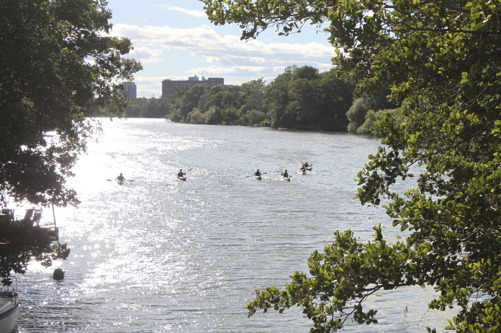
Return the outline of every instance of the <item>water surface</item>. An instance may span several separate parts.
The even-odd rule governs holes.
[[[329,244],[334,230],[352,229],[361,240],[369,239],[374,225],[382,222],[391,240],[399,236],[379,208],[361,206],[353,197],[356,191],[356,175],[379,144],[377,140],[348,134],[319,133],[280,131],[264,128],[183,125],[160,120],[103,120],[103,133],[99,141],[90,144],[88,154],[81,157],[75,169],[76,177],[71,180],[82,202],[78,209],[71,208],[57,209],[56,215],[61,241],[68,243],[72,250],[69,259],[48,269],[32,264],[27,275],[18,277],[18,289],[23,303],[18,332],[308,332],[309,324],[297,308],[283,314],[272,312],[247,318],[245,304],[253,298],[255,289],[273,286],[283,287],[294,270],[305,271],[308,254]],[[422,332],[427,324],[439,322],[440,315],[425,309],[431,291],[414,288],[386,293],[373,298],[370,303],[380,309],[380,325],[360,326],[348,323],[345,332]],[[61,267],[66,273],[65,281],[57,282],[50,278],[54,267]],[[296,173],[305,160],[313,164],[313,172],[303,176]],[[186,182],[178,181],[175,176],[179,169],[188,170]],[[286,168],[293,176],[291,182],[281,181],[280,174]],[[127,182],[122,187],[112,181],[122,171]],[[251,176],[257,168],[266,173],[260,182]],[[50,211],[45,211],[45,218],[51,218]]]

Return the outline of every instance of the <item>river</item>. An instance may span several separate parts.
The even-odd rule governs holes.
[[[103,131],[98,142],[90,142],[88,152],[79,159],[70,183],[77,191],[81,202],[78,208],[69,207],[56,209],[56,221],[60,230],[60,240],[71,248],[70,258],[47,269],[33,262],[26,275],[18,276],[18,290],[22,304],[18,332],[244,332],[308,332],[309,324],[297,307],[281,314],[272,311],[247,318],[245,304],[253,298],[255,289],[285,285],[294,270],[305,271],[307,258],[312,251],[320,250],[332,240],[333,231],[352,229],[360,240],[370,239],[373,225],[383,223],[388,239],[396,239],[400,233],[393,228],[380,207],[362,207],[353,197],[356,192],[355,176],[380,143],[375,139],[343,133],[316,133],[242,127],[174,124],[162,119],[130,119],[126,120],[102,120]],[[425,309],[432,293],[430,289],[408,288],[378,295],[368,303],[380,309],[377,325],[361,326],[348,322],[345,332],[423,332],[426,325],[446,326],[441,314]],[[64,281],[54,281],[50,275],[57,266],[67,272]],[[313,163],[313,171],[304,176],[297,174],[301,162]],[[279,173],[286,168],[292,176],[291,182],[282,181]],[[187,182],[176,180],[178,169],[187,170]],[[121,172],[127,181],[121,187],[112,180]],[[258,167],[264,173],[262,181],[255,180],[252,175]],[[46,210],[43,217],[52,219],[52,213]]]

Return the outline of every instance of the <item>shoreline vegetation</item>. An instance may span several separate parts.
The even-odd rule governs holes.
[[[370,95],[357,93],[356,83],[344,78],[343,73],[336,69],[320,73],[318,69],[308,66],[290,66],[281,74],[268,84],[262,79],[253,80],[241,85],[220,85],[211,87],[199,85],[179,89],[170,98],[140,98],[129,100],[123,116],[129,118],[166,118],[177,123],[253,126],[318,131],[355,132],[359,134],[372,134],[374,123],[388,115],[398,120],[399,108],[385,99],[389,92],[382,89],[376,90]]]

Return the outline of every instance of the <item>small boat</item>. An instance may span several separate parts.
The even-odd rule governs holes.
[[[260,175],[256,175],[253,177],[257,180],[262,180],[262,176]]]
[[[117,179],[117,184],[119,185],[123,185],[124,184],[124,180],[119,179],[118,181]]]
[[[177,180],[178,179],[182,181],[186,181],[186,176],[177,176]]]
[[[0,294],[0,333],[11,333],[17,325],[19,310],[19,301],[17,293],[8,291],[2,291]]]
[[[291,177],[289,176],[285,177],[287,176],[282,176],[282,180],[290,182]]]

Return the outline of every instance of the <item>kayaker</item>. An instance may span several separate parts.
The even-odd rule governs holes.
[[[180,169],[177,175],[177,177],[181,177],[180,178],[184,176],[186,174],[181,170],[183,169]]]
[[[258,177],[262,175],[260,171],[259,170],[258,168],[257,170],[254,174],[254,176],[257,176]]]
[[[122,184],[125,180],[124,175],[123,177],[122,173],[120,173],[119,176],[117,176],[115,180],[118,182],[122,182]]]
[[[289,176],[287,170],[287,168],[282,175],[284,178],[288,178]]]

